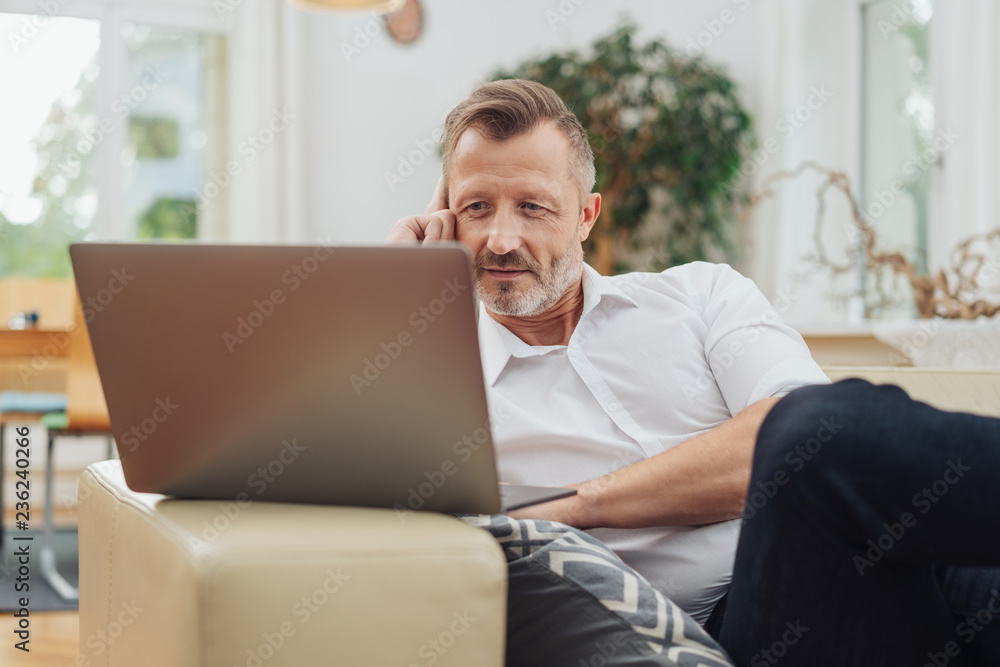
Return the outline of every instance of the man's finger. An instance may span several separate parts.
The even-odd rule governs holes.
[[[416,215],[401,219],[394,226],[386,239],[386,243],[433,241],[450,241],[455,239],[455,215],[450,211],[446,209],[430,214]]]
[[[423,227],[424,237],[424,241],[450,241],[454,239],[454,216],[449,210],[443,210],[427,216],[417,216],[417,219],[424,221]]]
[[[390,231],[384,243],[388,244],[393,243],[412,243],[422,241],[424,233],[420,224],[418,218],[423,216],[411,216],[402,219],[397,222]]]
[[[440,224],[440,233],[439,240],[446,241],[450,241],[455,239],[455,228],[456,220],[455,216],[450,210],[444,209],[432,215]]]
[[[424,213],[429,214],[448,208],[448,201],[447,190],[443,176],[439,180],[436,186],[435,191]]]
[[[442,240],[442,224],[440,219],[432,215],[424,228],[424,241],[435,241]]]

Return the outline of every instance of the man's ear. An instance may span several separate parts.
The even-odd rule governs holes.
[[[579,227],[579,240],[582,242],[587,239],[600,213],[601,207],[601,195],[598,193],[591,193],[586,196],[581,212],[581,219]]]

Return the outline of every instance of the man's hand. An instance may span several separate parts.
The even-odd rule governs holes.
[[[541,519],[561,522],[582,529],[602,527],[617,528],[636,528],[714,523],[741,516],[749,483],[754,449],[760,425],[778,398],[768,398],[756,402],[722,424],[666,451],[620,469],[607,475],[574,486],[578,495],[517,510],[512,516],[519,519]]]
[[[398,221],[393,227],[384,243],[409,243],[427,241],[449,241],[455,239],[455,228],[456,216],[448,209],[447,192],[443,177],[438,182],[435,192],[426,209],[425,213],[406,217]]]

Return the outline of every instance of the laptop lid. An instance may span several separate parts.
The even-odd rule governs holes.
[[[358,247],[84,243],[71,245],[70,254],[127,483],[133,490],[193,498],[274,500],[492,514],[501,510],[477,335],[469,254],[463,247]]]

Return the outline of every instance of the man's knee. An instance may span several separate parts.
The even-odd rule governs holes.
[[[877,386],[860,379],[848,379],[829,385],[814,385],[801,388],[791,393],[776,404],[762,425],[758,437],[754,460],[754,476],[767,478],[779,474],[796,475],[804,471],[836,468],[841,465],[857,465],[859,453],[855,449],[865,446],[864,439],[857,436],[879,420],[884,420],[895,411],[887,406],[909,399],[902,390],[894,386]]]

